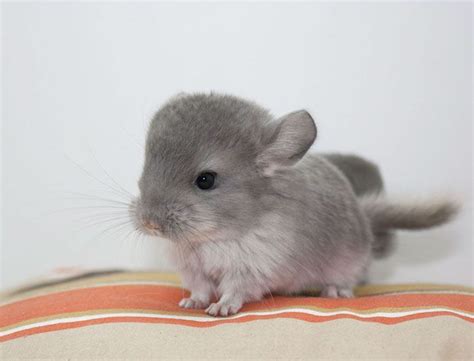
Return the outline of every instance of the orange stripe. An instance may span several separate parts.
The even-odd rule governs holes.
[[[179,300],[188,293],[177,287],[150,285],[121,285],[119,286],[106,286],[84,289],[79,289],[39,296],[5,305],[0,308],[0,328],[28,320],[62,314],[109,309],[145,310],[196,315],[203,315],[203,310],[184,310],[178,307]],[[349,308],[355,310],[368,310],[380,308],[408,308],[431,307],[445,307],[474,313],[474,296],[469,295],[445,294],[407,294],[401,295],[364,297],[349,299],[328,299],[312,297],[284,297],[280,296],[245,305],[242,311],[249,311],[268,310],[268,308],[302,307],[309,306],[327,309]]]
[[[394,318],[377,317],[369,318],[362,318],[357,316],[351,315],[318,316],[294,312],[287,312],[276,315],[250,315],[235,319],[216,319],[215,322],[205,323],[197,321],[178,319],[166,319],[139,317],[114,317],[57,324],[37,327],[30,329],[17,332],[0,338],[0,342],[6,341],[21,337],[42,333],[76,328],[93,325],[113,323],[152,323],[168,324],[204,328],[225,324],[242,323],[258,320],[263,320],[279,318],[284,318],[293,319],[310,322],[324,322],[339,319],[352,319],[360,321],[382,323],[380,324],[390,325],[412,320],[440,316],[454,316],[448,312],[428,312],[421,314],[405,316]],[[453,315],[456,317],[472,322],[472,319],[457,315]]]

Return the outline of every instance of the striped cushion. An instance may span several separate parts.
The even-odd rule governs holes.
[[[445,359],[452,357],[473,358],[474,290],[470,288],[436,285],[363,286],[356,289],[357,299],[327,299],[316,297],[292,297],[274,296],[257,303],[248,304],[236,315],[226,318],[215,318],[208,316],[201,310],[185,310],[178,307],[178,301],[189,293],[179,286],[177,275],[143,272],[125,272],[77,280],[29,290],[4,296],[0,311],[0,339],[3,354],[13,357],[78,357],[82,358],[103,357],[183,357],[207,359],[238,357],[237,350],[246,358],[311,358],[316,355],[333,358],[340,357],[420,357]]]

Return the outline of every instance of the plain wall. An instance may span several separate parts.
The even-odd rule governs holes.
[[[396,3],[374,4],[352,3],[204,3],[77,3],[2,3],[2,198],[2,285],[7,287],[63,266],[149,268],[173,268],[164,258],[164,242],[131,235],[126,225],[126,208],[101,208],[109,203],[89,196],[118,200],[125,196],[111,191],[109,186],[135,193],[142,164],[144,136],[149,118],[168,97],[180,91],[223,91],[256,100],[278,116],[304,107],[314,115],[320,132],[312,151],[355,152],[380,164],[390,195],[423,197],[448,192],[464,201],[464,212],[448,226],[421,232],[400,232],[398,246],[391,258],[373,263],[372,276],[373,282],[427,282],[473,284],[472,187],[472,11],[470,3]]]

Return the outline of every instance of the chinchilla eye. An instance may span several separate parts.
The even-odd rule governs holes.
[[[214,185],[216,174],[212,172],[202,172],[197,178],[195,182],[198,188],[202,189],[203,190],[207,190],[211,189]]]

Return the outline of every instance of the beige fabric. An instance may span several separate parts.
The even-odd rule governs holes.
[[[472,360],[474,356],[474,324],[452,317],[435,317],[404,322],[394,325],[387,325],[343,319],[321,323],[312,323],[289,319],[275,319],[205,328],[199,328],[162,324],[142,324],[126,323],[104,324],[55,332],[50,332],[12,340],[0,345],[2,360],[44,358],[57,360],[114,359],[160,359],[219,360],[246,359],[273,360],[354,359],[387,359]]]

